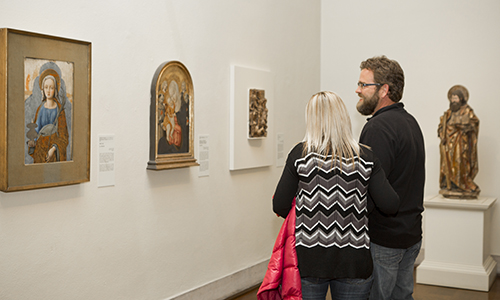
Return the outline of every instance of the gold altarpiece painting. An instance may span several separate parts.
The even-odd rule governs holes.
[[[191,76],[187,68],[180,61],[170,61],[162,64],[158,67],[153,77],[151,88],[150,121],[150,159],[146,169],[157,170],[179,168],[199,165],[194,157],[194,89]]]

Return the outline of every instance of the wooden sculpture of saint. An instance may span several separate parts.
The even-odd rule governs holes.
[[[474,199],[478,197],[480,190],[474,179],[478,172],[478,160],[477,147],[479,124],[479,120],[468,103],[469,94],[466,88],[460,85],[455,85],[448,91],[449,108],[440,119],[438,130],[438,135],[440,139],[440,176],[439,180],[440,186],[440,194],[447,198]]]

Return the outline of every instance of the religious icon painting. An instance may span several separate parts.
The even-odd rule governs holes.
[[[162,64],[158,67],[154,75],[151,87],[150,122],[150,159],[148,163],[147,169],[156,170],[179,168],[199,165],[194,157],[194,91],[192,79],[190,74],[186,67],[180,62],[176,61],[170,61]]]
[[[25,106],[24,110],[25,126],[27,141],[25,145],[25,164],[63,162],[72,161],[72,136],[71,132],[72,126],[73,83],[74,67],[74,62],[52,61],[43,59],[25,58],[24,68],[25,90]]]
[[[3,126],[0,131],[0,190],[7,192],[74,184],[90,180],[90,107],[91,44],[87,42],[9,29],[0,29],[1,40],[0,45],[0,84],[6,92],[0,95],[0,119]]]

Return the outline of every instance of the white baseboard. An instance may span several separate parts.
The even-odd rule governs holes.
[[[255,265],[211,282],[202,286],[172,297],[168,300],[197,300],[201,299],[208,300],[219,300],[226,299],[261,283],[264,277],[270,259],[267,259]]]

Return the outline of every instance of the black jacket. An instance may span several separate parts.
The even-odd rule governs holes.
[[[394,216],[387,216],[375,207],[369,216],[369,226],[371,241],[384,247],[405,249],[419,242],[422,238],[422,220],[425,174],[425,152],[423,136],[420,128],[415,118],[406,111],[402,103],[397,103],[378,110],[368,121],[365,125],[360,136],[360,143],[370,146],[380,161],[390,183],[399,196],[400,200],[400,207],[398,213]]]

